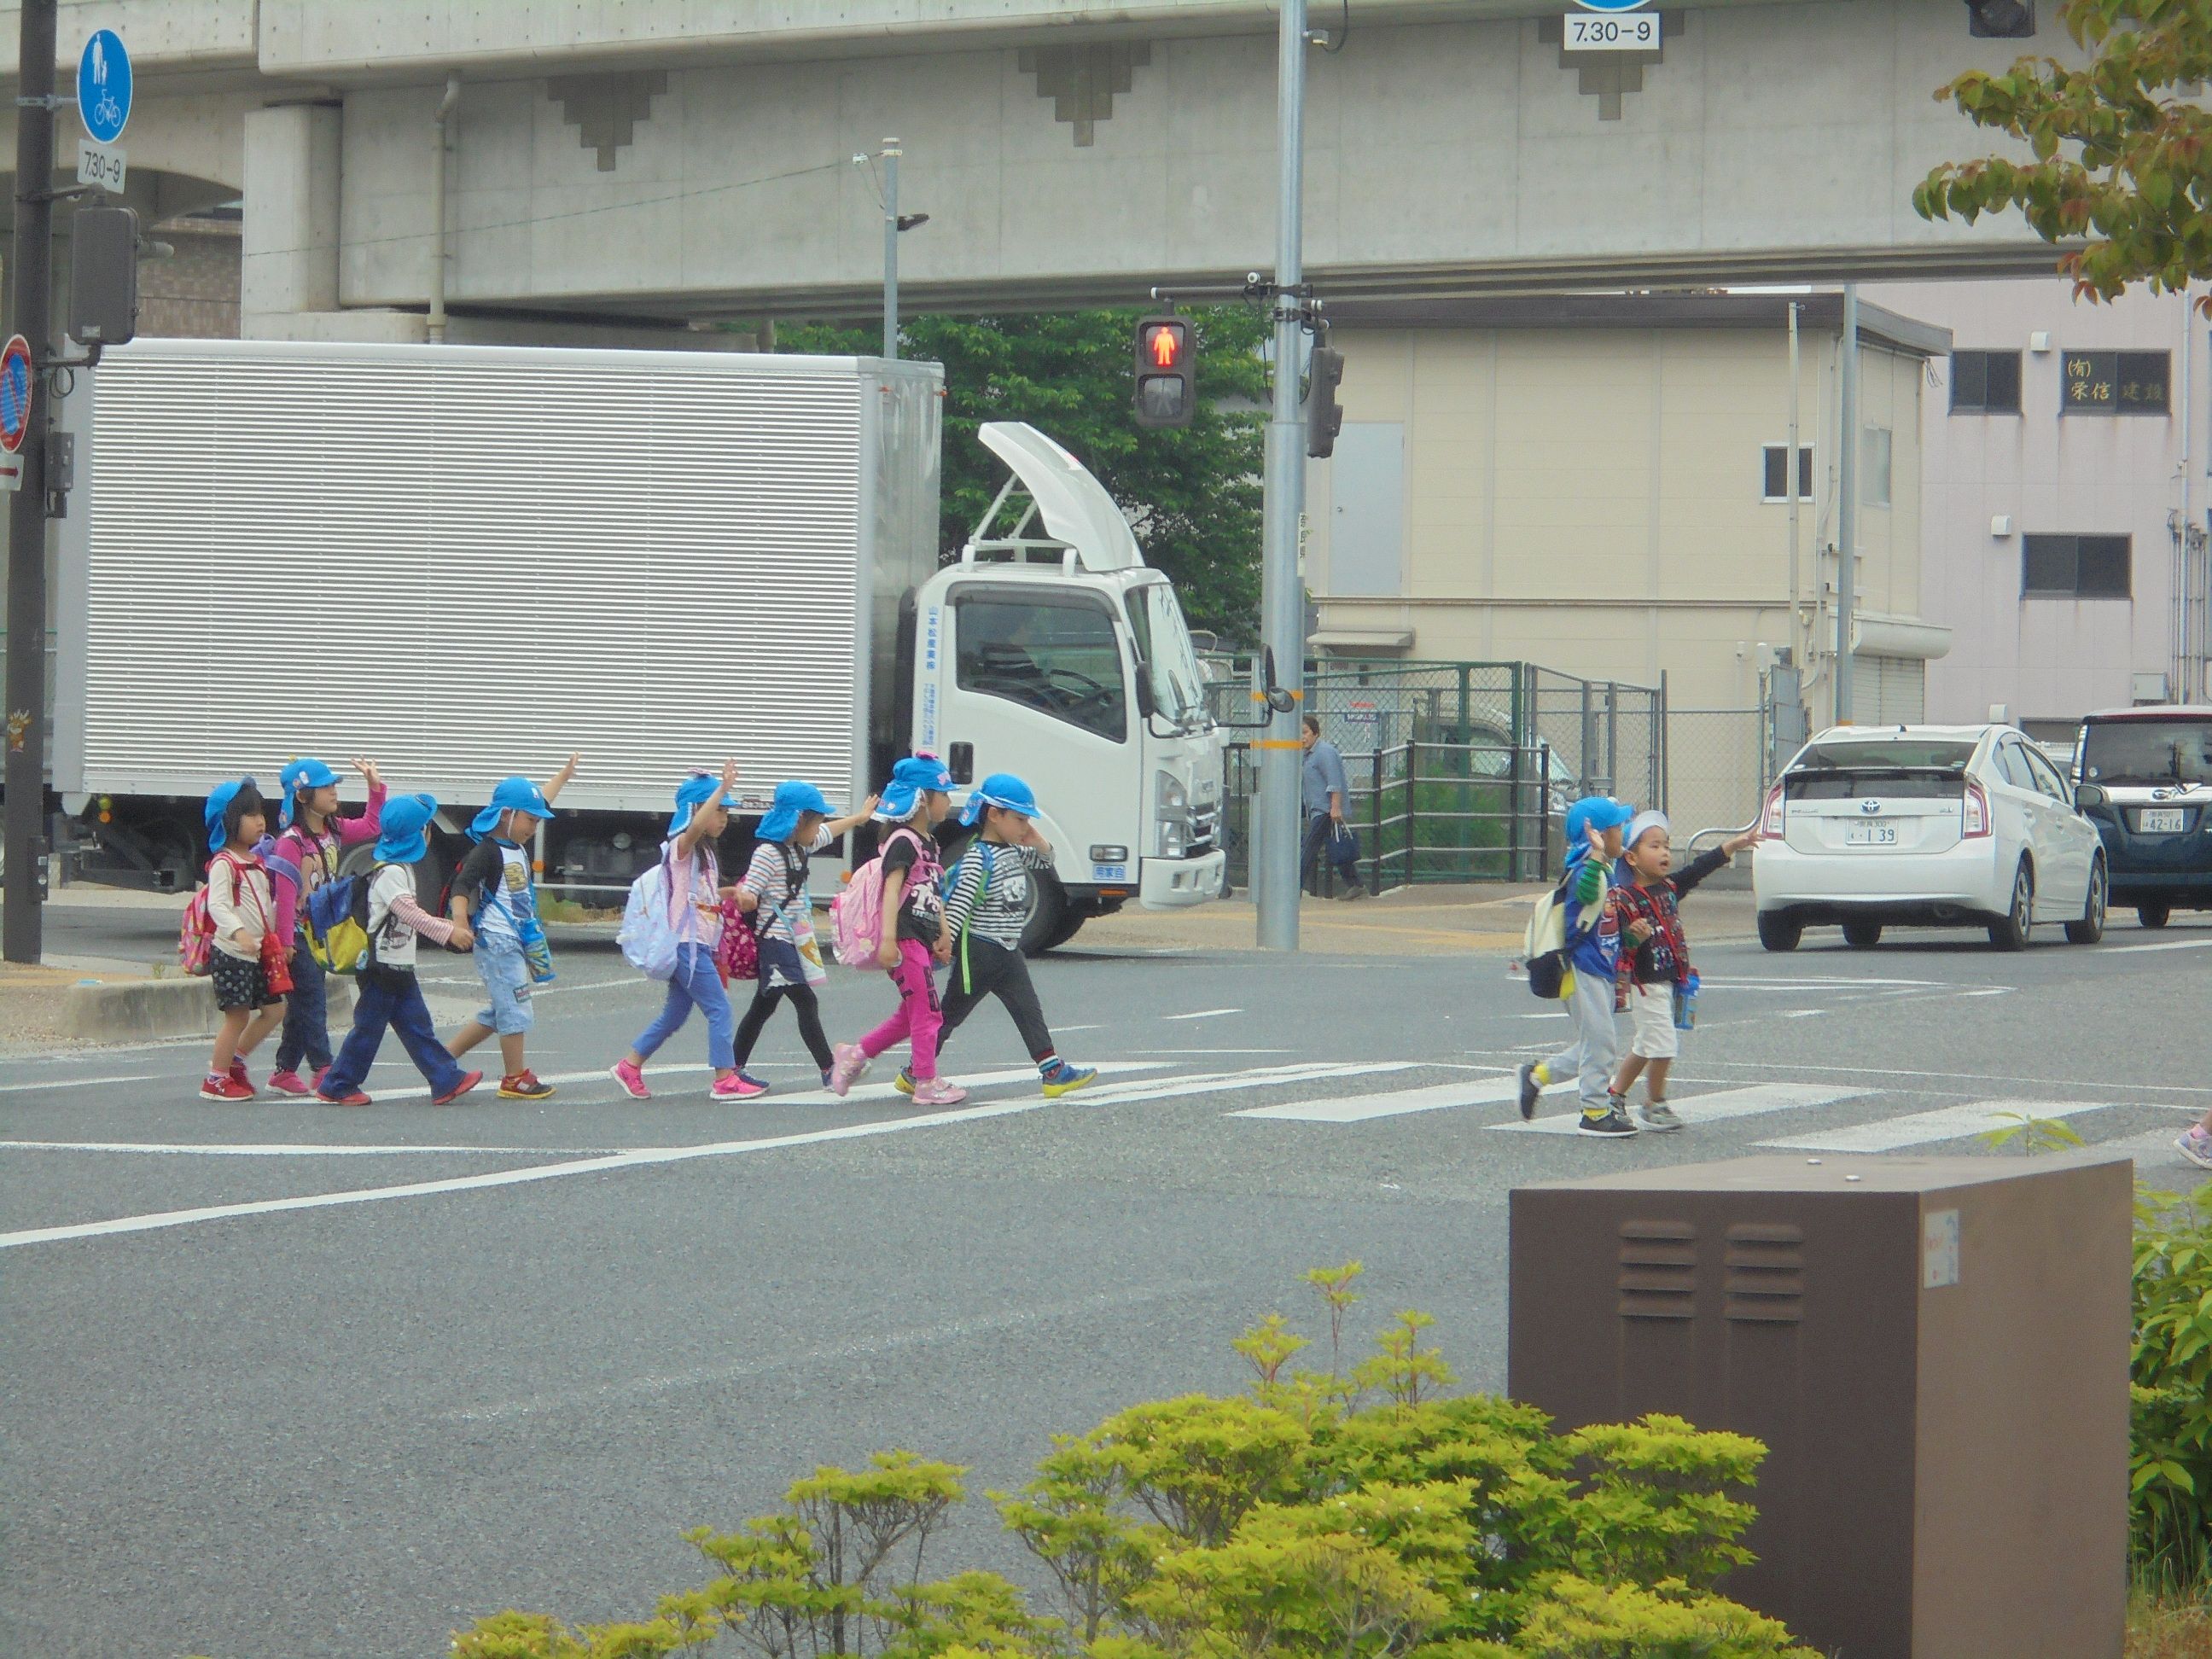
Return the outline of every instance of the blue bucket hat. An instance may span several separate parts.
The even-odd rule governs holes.
[[[374,855],[381,862],[410,864],[422,860],[428,850],[427,827],[439,807],[436,799],[427,793],[389,798],[385,805],[380,819],[380,832]]]
[[[222,850],[229,837],[226,820],[229,807],[243,788],[258,787],[251,775],[220,784],[207,795],[204,809],[204,818],[208,837],[208,849],[210,855]]]
[[[1012,774],[1002,773],[988,775],[978,785],[960,813],[959,821],[963,826],[973,826],[981,821],[987,808],[994,806],[1017,812],[1025,817],[1033,818],[1039,813],[1033,790],[1023,779]]]
[[[755,834],[762,842],[775,842],[787,841],[796,830],[800,815],[811,812],[827,817],[832,815],[830,805],[818,787],[802,781],[792,780],[780,783],[775,791],[769,811],[763,818]]]
[[[279,828],[289,828],[292,822],[298,794],[301,792],[337,784],[340,781],[339,775],[325,763],[318,758],[303,757],[296,758],[284,767],[280,774],[280,782],[283,798],[279,814]]]
[[[692,774],[678,787],[675,794],[675,808],[668,825],[667,835],[680,835],[690,823],[697,808],[712,799],[720,787],[719,776],[703,772]],[[724,794],[721,803],[725,807],[734,808],[741,805],[736,794]]]
[[[1564,830],[1570,862],[1587,854],[1589,832],[1627,825],[1636,817],[1636,807],[1608,796],[1588,796],[1577,801],[1568,810]]]
[[[501,817],[507,811],[520,811],[544,821],[554,817],[554,811],[538,787],[526,777],[517,775],[504,779],[495,786],[489,804],[476,815],[466,831],[472,841],[480,841],[495,829]]]
[[[876,821],[898,823],[912,816],[922,793],[949,792],[954,781],[940,760],[932,755],[915,755],[902,760],[894,767],[890,781],[883,791],[873,816]]]

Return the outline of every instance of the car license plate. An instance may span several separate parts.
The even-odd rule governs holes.
[[[2185,809],[2178,808],[2146,808],[2140,811],[2138,826],[2141,832],[2149,834],[2178,833],[2184,830],[2186,817]]]
[[[1845,846],[1889,846],[1897,844],[1898,830],[1896,824],[1879,822],[1859,822],[1846,825]]]

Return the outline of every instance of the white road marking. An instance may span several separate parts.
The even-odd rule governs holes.
[[[1863,1096],[1869,1091],[1863,1088],[1835,1088],[1792,1084],[1762,1084],[1691,1097],[1676,1097],[1672,1103],[1692,1128],[1702,1123],[1788,1110],[1805,1109]],[[1510,1121],[1486,1126],[1493,1131],[1553,1134],[1578,1134],[1579,1110],[1571,1113],[1538,1118],[1531,1121]]]
[[[2105,946],[2096,953],[2101,955],[2161,952],[2212,948],[2212,938],[2129,945]]]
[[[1826,1016],[1830,1011],[1825,1009],[1812,1008],[1781,1011],[1781,1018],[1800,1018]]]
[[[2116,1079],[2069,1079],[2029,1076],[1896,1068],[1870,1065],[1829,1066],[1774,1060],[1731,1061],[1699,1055],[1697,1071],[1752,1070],[1764,1074],[1778,1071],[1845,1075],[1860,1078],[1908,1078],[1976,1085],[1990,1084],[2017,1085],[2118,1091],[2130,1095],[2144,1093],[2173,1093],[2203,1096],[2212,1095],[2212,1085],[2184,1085]],[[1515,1055],[1538,1051],[1532,1044],[1493,1050],[1468,1049],[1466,1053]]]
[[[35,1082],[12,1083],[0,1085],[0,1093],[44,1091],[48,1092],[71,1089],[120,1085],[174,1077],[172,1073],[161,1073],[117,1075],[76,1079],[56,1079]]]
[[[1233,1112],[1228,1115],[1244,1118],[1329,1123],[1352,1123],[1385,1117],[1466,1106],[1504,1103],[1517,1097],[1517,1079],[1505,1077],[1381,1093],[1296,1102]]]
[[[1164,1020],[1171,1022],[1189,1022],[1238,1014],[1244,1012],[1242,1008],[1224,1007],[1164,1016]]]
[[[560,1148],[501,1146],[180,1143],[117,1143],[0,1140],[0,1151],[27,1150],[88,1152],[246,1157],[394,1156],[417,1154],[576,1158],[605,1155],[619,1149],[567,1147]]]
[[[1173,1078],[1157,1084],[1139,1082],[1091,1088],[1072,1098],[1095,1103],[1138,1103],[1299,1082],[1395,1073],[1418,1068],[1419,1061],[1379,1063],[1334,1063],[1323,1062]]]
[[[1231,1055],[1276,1055],[1297,1053],[1295,1049],[1285,1048],[1145,1048],[1130,1050],[1137,1054],[1186,1056]]]
[[[1891,1119],[1824,1130],[1810,1134],[1762,1141],[1759,1145],[1782,1149],[1847,1152],[1880,1152],[1978,1135],[2015,1122],[2014,1113],[2039,1119],[2063,1119],[2120,1104],[2113,1101],[2065,1101],[2001,1099],[1954,1105]]]

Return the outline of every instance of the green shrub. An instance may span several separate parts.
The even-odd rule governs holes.
[[[454,1659],[653,1659],[713,1649],[773,1659],[1813,1659],[1781,1626],[1716,1594],[1718,1577],[1750,1559],[1741,1540],[1755,1512],[1742,1498],[1765,1453],[1758,1443],[1662,1416],[1555,1436],[1541,1413],[1486,1395],[1447,1395],[1450,1370],[1422,1339],[1428,1317],[1404,1312],[1377,1337],[1375,1353],[1346,1370],[1341,1345],[1359,1264],[1310,1274],[1330,1317],[1330,1369],[1293,1368],[1310,1344],[1274,1315],[1235,1344],[1255,1373],[1249,1395],[1147,1401],[1113,1415],[1086,1435],[1060,1437],[1020,1492],[990,1494],[1001,1520],[1045,1568],[1060,1606],[1044,1615],[1014,1583],[985,1571],[925,1578],[928,1540],[964,1496],[961,1469],[903,1452],[880,1453],[861,1471],[823,1468],[789,1487],[783,1509],[722,1534],[703,1527],[687,1534],[712,1574],[704,1586],[663,1598],[649,1622],[572,1629],[542,1613],[501,1613],[455,1638]]]
[[[2188,1197],[2138,1190],[2132,1283],[2131,1559],[2138,1577],[2153,1585],[2195,1590],[2212,1584],[2212,1187]]]

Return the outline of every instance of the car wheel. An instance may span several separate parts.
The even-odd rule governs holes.
[[[2147,929],[2159,929],[2166,927],[2170,915],[2170,906],[2163,902],[2140,904],[2136,908],[2140,926]]]
[[[1870,949],[1879,945],[1884,928],[1881,922],[1861,920],[1845,921],[1843,927],[1844,936],[1848,945],[1856,949]]]
[[[2108,876],[2104,860],[2100,857],[2094,863],[2083,916],[2080,921],[2066,924],[2066,934],[2069,943],[2092,945],[2099,942],[2103,935],[2108,908]]]
[[[1758,917],[1758,930],[1760,942],[1765,950],[1774,952],[1789,952],[1797,948],[1802,935],[1802,925],[1780,913],[1761,913]]]
[[[2027,946],[2032,922],[2034,889],[2032,872],[2024,860],[2016,872],[2008,912],[2002,920],[1990,926],[1989,937],[1993,947],[2006,951],[2021,951]]]

